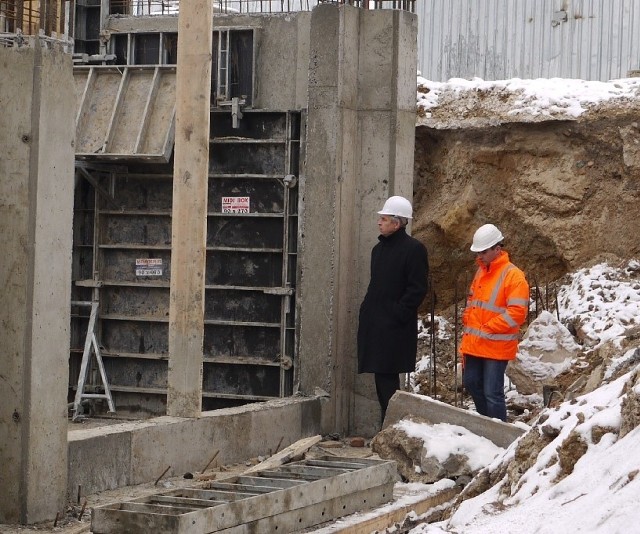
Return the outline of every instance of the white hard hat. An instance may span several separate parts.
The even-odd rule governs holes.
[[[392,196],[386,200],[381,211],[377,212],[380,215],[388,215],[401,217],[409,219],[412,219],[412,207],[410,202],[406,198],[399,196]]]
[[[504,240],[504,236],[496,226],[492,224],[485,224],[476,230],[470,250],[474,252],[481,252],[490,248]]]

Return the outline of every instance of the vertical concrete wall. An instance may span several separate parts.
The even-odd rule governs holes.
[[[0,160],[0,247],[2,254],[0,265],[0,282],[3,292],[0,315],[0,523],[31,523],[53,518],[65,504],[67,469],[67,405],[74,149],[74,101],[61,95],[74,95],[71,56],[58,51],[41,49],[38,42],[34,47],[0,48],[0,68],[2,75],[0,86],[0,145],[2,149]]]
[[[363,10],[360,28],[361,48],[359,78],[360,98],[359,127],[362,137],[362,148],[360,156],[361,173],[358,190],[359,231],[357,269],[354,282],[356,288],[354,306],[359,306],[368,286],[371,248],[377,243],[377,213],[388,196],[401,195],[411,200],[413,196],[413,171],[415,136],[415,80],[417,69],[417,18],[408,12],[384,10]],[[354,433],[372,435],[380,431],[380,410],[371,373],[355,376],[350,416],[350,428]],[[345,341],[345,352],[356,351],[355,334]],[[354,333],[357,329],[357,310],[351,327]]]
[[[332,402],[324,413],[324,429],[372,435],[380,429],[380,413],[371,375],[356,375],[356,337],[359,305],[368,285],[370,251],[377,238],[376,214],[387,196],[397,193],[412,198],[415,113],[415,85],[417,20],[412,14],[388,10],[361,10],[351,6],[319,5],[312,13],[310,56],[306,170],[301,185],[302,198],[300,258],[301,274],[298,295],[300,324],[298,381],[303,392],[312,394],[318,387],[328,393]]]

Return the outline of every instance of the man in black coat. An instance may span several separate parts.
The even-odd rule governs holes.
[[[382,210],[378,212],[379,242],[373,247],[371,257],[371,277],[367,292],[360,308],[358,335],[358,373],[375,373],[376,391],[384,419],[389,400],[400,386],[399,373],[415,372],[417,345],[417,311],[427,292],[428,264],[427,252],[423,244],[406,233],[406,225],[412,217],[412,207],[408,200],[399,196],[392,196],[385,203]]]

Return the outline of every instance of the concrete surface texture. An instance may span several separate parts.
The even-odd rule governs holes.
[[[419,395],[402,391],[397,391],[390,401],[383,425],[383,429],[394,424],[409,415],[415,416],[432,424],[444,423],[461,426],[478,435],[488,439],[498,446],[506,448],[526,431],[522,428],[515,425],[486,417],[473,412],[452,406],[423,395]]]
[[[327,424],[337,430],[372,436],[379,428],[379,410],[371,375],[356,376],[356,338],[358,307],[367,287],[370,251],[377,238],[376,213],[389,195],[398,194],[412,197],[415,108],[414,81],[417,25],[415,17],[409,13],[380,10],[361,10],[348,6],[321,5],[312,12],[310,53],[306,172],[302,186],[304,200],[301,215],[301,277],[298,303],[301,317],[299,378],[301,391],[309,392],[318,387],[330,393],[334,405],[327,417]]]
[[[71,236],[73,203],[74,127],[74,100],[59,96],[74,94],[71,56],[60,51],[43,49],[37,41],[34,46],[17,48],[0,48],[0,62],[3,72],[11,72],[11,76],[2,76],[0,87],[0,104],[3,116],[0,138],[3,154],[0,160],[0,221],[3,257],[0,268],[3,291],[3,305],[0,311],[0,364],[2,384],[0,388],[0,522],[35,522],[52,517],[65,503],[67,448],[66,430],[71,266]]]
[[[200,418],[161,417],[139,422],[128,422],[96,428],[83,429],[81,425],[69,431],[69,461],[67,495],[70,500],[76,498],[79,486],[83,495],[154,481],[163,475],[167,477],[180,476],[188,472],[201,472],[214,455],[218,465],[240,462],[253,457],[271,455],[301,438],[318,434],[323,399],[294,397],[238,407],[206,412]]]

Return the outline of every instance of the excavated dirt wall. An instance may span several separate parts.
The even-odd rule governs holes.
[[[490,126],[488,121],[460,120],[452,126],[450,114],[445,121],[434,117],[416,129],[414,201],[416,211],[412,233],[428,247],[434,285],[440,307],[454,302],[454,285],[458,279],[458,295],[461,299],[469,280],[475,270],[474,257],[469,248],[473,233],[478,226],[488,222],[496,224],[505,236],[505,245],[514,263],[524,269],[530,281],[543,285],[604,255],[625,258],[640,255],[640,135],[638,110],[631,106],[601,109],[587,114],[579,120],[556,120],[504,123]]]

